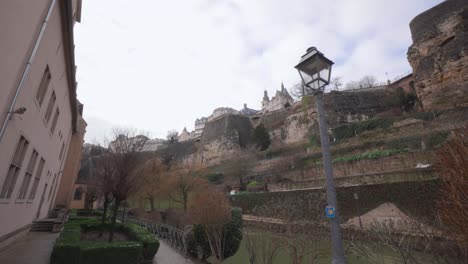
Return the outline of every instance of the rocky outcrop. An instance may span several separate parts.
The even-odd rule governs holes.
[[[443,109],[468,106],[468,1],[464,0],[448,0],[419,15],[410,22],[410,26],[413,42],[408,51],[408,59],[413,69],[416,93],[420,100],[425,111],[437,109]]]

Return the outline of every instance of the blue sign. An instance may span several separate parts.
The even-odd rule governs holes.
[[[335,208],[332,206],[327,206],[325,209],[326,217],[331,219],[335,218]]]

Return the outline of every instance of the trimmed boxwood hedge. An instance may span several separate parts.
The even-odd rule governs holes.
[[[152,233],[148,232],[146,229],[135,224],[129,223],[121,226],[126,234],[130,236],[130,238],[140,241],[143,245],[142,252],[144,261],[150,261],[151,263],[160,246],[159,242]]]
[[[116,224],[116,230],[126,233],[129,237],[136,241],[115,242],[111,243],[101,242],[92,242],[80,241],[81,231],[97,230],[101,227],[97,219],[93,218],[76,217],[72,217],[65,225],[63,230],[56,242],[51,257],[51,264],[96,264],[101,263],[124,264],[135,264],[147,262],[151,263],[159,247],[159,242],[153,235],[143,228],[133,224]],[[110,225],[106,225],[101,228],[108,229]]]

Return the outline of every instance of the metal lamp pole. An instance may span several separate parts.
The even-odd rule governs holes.
[[[315,98],[318,117],[321,145],[326,182],[326,187],[327,201],[328,205],[334,208],[335,216],[330,219],[331,231],[331,236],[333,252],[333,264],[341,264],[346,263],[344,253],[341,233],[340,228],[340,221],[337,209],[337,204],[336,191],[333,176],[333,171],[331,162],[330,145],[329,146],[328,127],[326,121],[323,103],[323,91],[316,94]]]
[[[330,83],[332,61],[328,59],[314,47],[307,49],[307,53],[301,57],[299,64],[295,67],[298,71],[303,82],[303,95],[311,94],[315,95],[316,108],[318,116],[318,121],[323,159],[326,182],[326,189],[327,199],[326,216],[330,219],[333,256],[332,264],[345,264],[346,260],[344,254],[342,239],[340,228],[340,223],[339,214],[337,208],[337,204],[336,191],[333,176],[328,131],[323,103],[323,94],[325,86]]]

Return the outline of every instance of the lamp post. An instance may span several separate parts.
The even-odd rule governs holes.
[[[340,223],[338,210],[336,209],[337,205],[336,192],[333,175],[329,142],[328,131],[323,104],[323,94],[325,86],[330,83],[331,71],[333,63],[314,47],[307,48],[306,54],[302,56],[299,62],[295,67],[298,71],[303,83],[302,88],[303,97],[310,94],[315,95],[315,99],[318,116],[319,129],[320,133],[321,145],[326,182],[326,189],[327,199],[326,216],[330,219],[333,256],[332,264],[342,264],[346,263],[344,253],[340,227]]]

